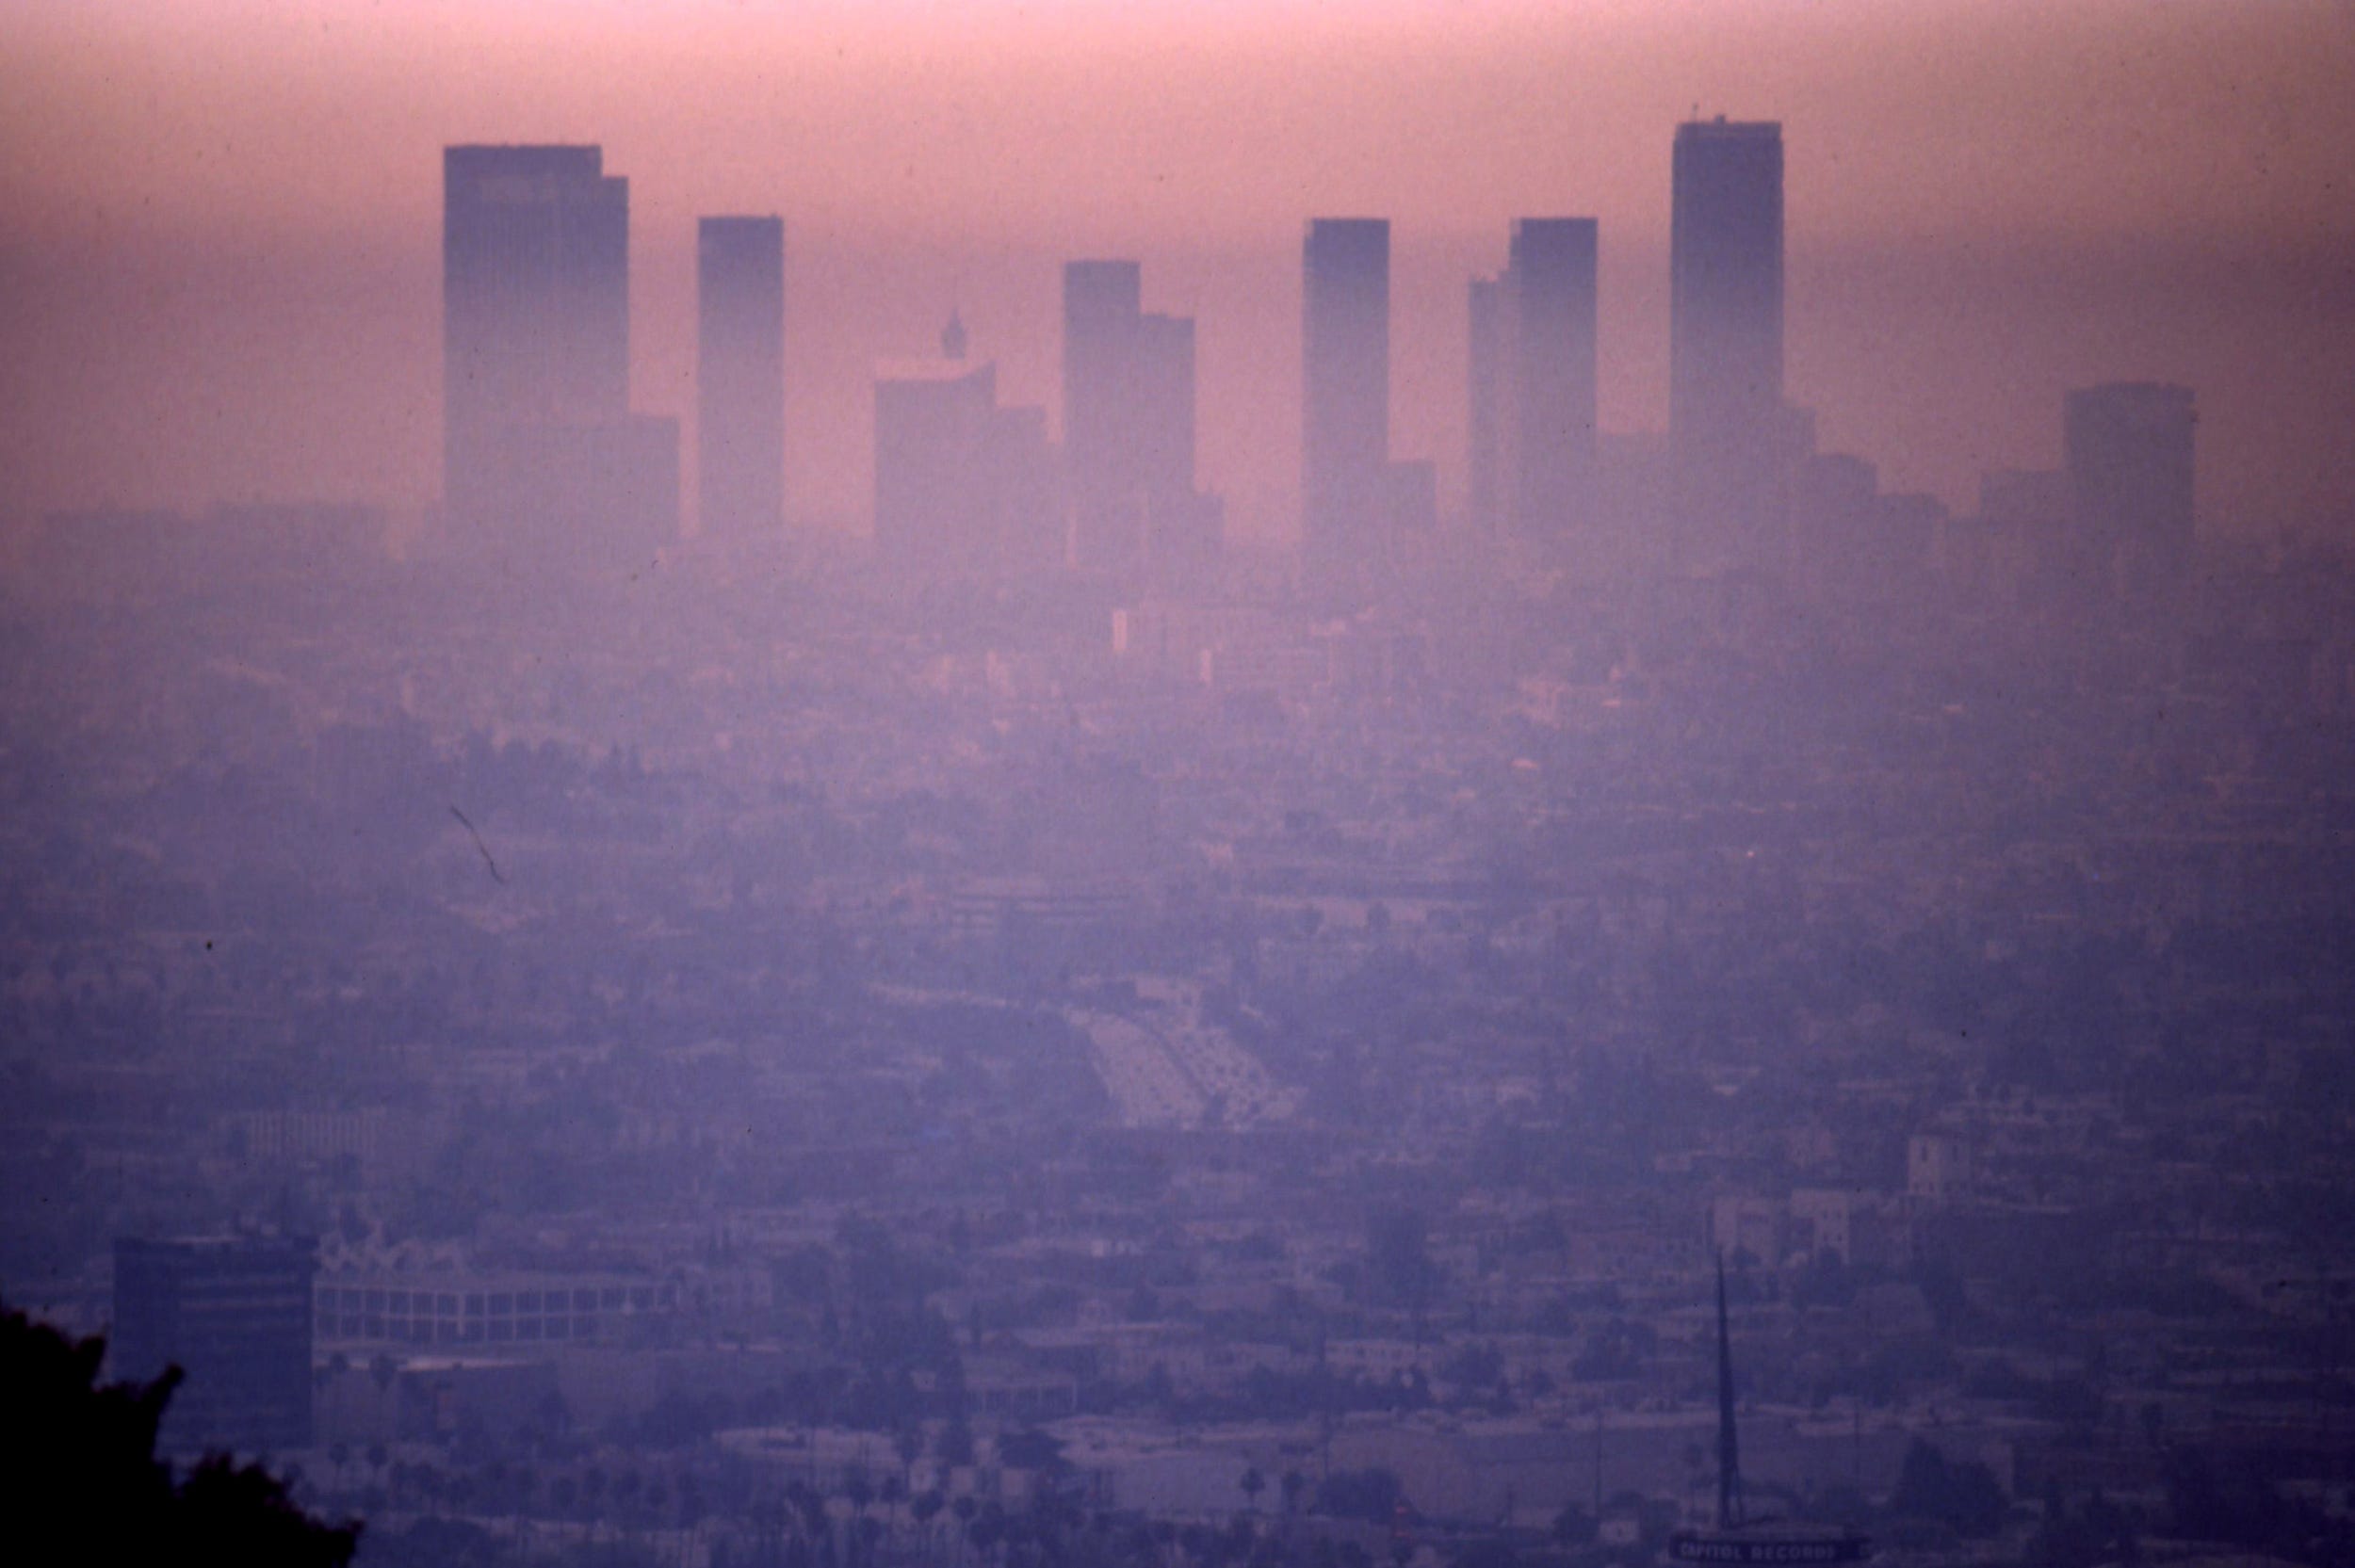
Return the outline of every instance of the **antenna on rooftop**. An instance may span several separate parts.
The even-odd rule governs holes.
[[[1718,1342],[1718,1386],[1719,1401],[1717,1527],[1721,1530],[1736,1529],[1744,1523],[1739,1469],[1724,1256],[1721,1250],[1716,1258],[1716,1294]]]

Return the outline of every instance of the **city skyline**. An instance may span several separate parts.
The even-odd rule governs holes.
[[[0,30],[0,1359],[41,1396],[13,1414],[48,1510],[109,1562],[232,1488],[340,1564],[566,1568],[1590,1568],[1876,1559],[1891,1568],[2355,1564],[2355,0],[804,0],[17,1]],[[43,1475],[138,1491],[119,1511]],[[224,1446],[249,1467],[150,1465]]]
[[[1601,219],[1600,424],[1609,432],[1666,427],[1668,128],[1693,113],[1782,121],[1790,138],[1789,391],[1820,415],[1821,445],[1872,458],[1892,490],[1927,490],[1967,510],[1983,470],[2055,465],[2060,398],[2071,387],[2143,379],[2198,386],[2203,396],[2202,509],[2228,526],[2325,521],[2355,503],[2355,479],[2330,445],[2352,395],[2324,369],[2350,330],[2328,146],[2349,112],[2321,87],[2355,42],[2332,8],[2099,7],[2073,20],[2012,7],[1834,8],[1782,23],[1743,6],[1695,6],[1682,28],[1606,8],[1554,20],[1505,5],[1477,8],[1448,34],[1410,8],[1362,7],[1331,23],[1283,8],[1258,28],[1220,11],[1183,36],[1152,8],[1121,21],[1079,8],[1054,34],[989,7],[927,36],[912,13],[818,12],[800,34],[685,5],[670,29],[625,9],[564,27],[533,5],[504,6],[447,39],[330,5],[307,40],[269,5],[212,7],[196,31],[115,9],[20,12],[10,124],[24,154],[1,197],[9,215],[11,522],[63,506],[334,496],[419,507],[438,490],[437,304],[430,254],[430,148],[470,140],[594,140],[635,177],[633,387],[638,406],[692,423],[694,217],[723,211],[782,211],[796,232],[787,445],[801,521],[842,527],[864,510],[866,370],[876,355],[919,351],[952,301],[997,345],[1010,396],[1058,408],[1056,267],[1076,255],[1138,257],[1171,312],[1198,321],[1202,484],[1227,496],[1232,536],[1289,542],[1297,517],[1297,272],[1286,236],[1315,211],[1384,212],[1395,224],[1394,456],[1438,460],[1446,511],[1463,504],[1465,280],[1498,268],[1497,234],[1517,212],[1589,212]],[[386,73],[472,40],[468,64],[414,105],[387,94]],[[236,41],[299,65],[300,92],[263,83],[231,96]],[[790,112],[753,89],[763,69],[795,73]],[[861,94],[900,105],[893,130],[867,132]],[[696,103],[643,89],[693,69]],[[379,371],[363,385],[333,371],[357,354]],[[260,135],[265,110],[316,135]],[[732,129],[709,121],[724,106],[762,107]],[[1418,137],[1398,104],[1437,105]]]

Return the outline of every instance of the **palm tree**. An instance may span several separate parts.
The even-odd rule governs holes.
[[[972,1525],[978,1512],[978,1505],[970,1495],[957,1496],[950,1508],[959,1527],[956,1537],[959,1543],[959,1555],[961,1560],[965,1554],[965,1547],[969,1541]]]
[[[843,1468],[841,1493],[860,1512],[874,1500],[875,1491],[873,1480],[863,1462],[854,1461]]]
[[[932,1526],[946,1506],[946,1500],[937,1488],[930,1488],[911,1498],[910,1512],[918,1527],[925,1550],[926,1560],[930,1560],[933,1539]]]
[[[893,1448],[901,1464],[901,1479],[904,1487],[912,1490],[912,1468],[914,1461],[923,1452],[924,1439],[920,1429],[912,1422],[901,1426],[893,1435]]]
[[[826,1499],[804,1482],[797,1480],[789,1486],[788,1497],[802,1517],[804,1535],[814,1545],[822,1541],[832,1545]]]

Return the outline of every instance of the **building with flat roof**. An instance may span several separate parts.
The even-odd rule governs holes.
[[[537,565],[562,565],[577,556],[609,559],[671,542],[677,522],[677,442],[675,422],[632,417],[629,406],[628,196],[627,180],[606,173],[598,147],[463,145],[444,150],[444,275],[445,503],[471,541],[527,544]]]
[[[1302,542],[1311,572],[1324,573],[1364,558],[1386,543],[1389,485],[1389,224],[1382,218],[1320,218],[1309,221],[1304,242]]]
[[[1584,519],[1593,503],[1597,455],[1598,293],[1598,221],[1580,218],[1524,218],[1512,223],[1505,302],[1510,323],[1510,421],[1502,430],[1513,527],[1518,534],[1534,539],[1556,538]]]
[[[1781,456],[1784,446],[1784,150],[1778,122],[1730,122],[1722,117],[1680,124],[1673,149],[1670,329],[1670,431],[1676,456],[1687,566],[1776,566],[1782,551]]]
[[[748,542],[778,535],[783,526],[784,404],[784,224],[772,217],[702,217],[697,226],[697,488],[700,532],[707,541]]]
[[[1071,553],[1080,566],[1127,572],[1148,562],[1197,560],[1217,548],[1220,518],[1217,503],[1195,491],[1195,332],[1193,319],[1143,312],[1140,265],[1133,260],[1069,261],[1064,269],[1064,458],[1072,510]]]

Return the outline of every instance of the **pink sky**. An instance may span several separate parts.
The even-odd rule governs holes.
[[[13,0],[0,36],[0,509],[318,494],[426,502],[438,479],[438,149],[452,140],[597,141],[632,186],[635,400],[650,412],[691,414],[692,218],[710,211],[779,211],[788,224],[789,491],[805,513],[855,515],[866,495],[869,364],[927,346],[953,299],[1016,399],[1054,403],[1057,264],[1083,253],[1143,259],[1148,306],[1200,317],[1204,476],[1229,493],[1243,532],[1288,533],[1297,458],[1298,233],[1312,213],[1378,213],[1393,218],[1398,453],[1438,458],[1451,491],[1461,461],[1464,280],[1497,267],[1513,216],[1586,214],[1602,219],[1605,427],[1656,428],[1665,408],[1667,158],[1674,123],[1692,110],[1784,121],[1789,167],[1792,396],[1819,408],[1824,443],[1878,460],[1891,488],[1927,488],[1968,507],[1981,467],[2054,462],[2062,389],[2125,376],[2186,380],[2202,396],[2202,506],[2215,523],[2355,512],[2355,203],[2347,187],[2355,121],[2355,6],[2167,0],[1544,4],[992,3],[513,0],[377,5]]]

